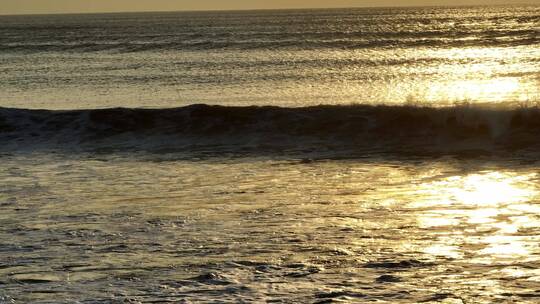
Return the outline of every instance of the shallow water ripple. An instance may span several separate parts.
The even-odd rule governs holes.
[[[117,156],[66,156],[46,154],[2,156],[0,200],[0,303],[133,303],[244,302],[319,303],[342,302],[425,303],[536,303],[540,297],[540,221],[538,199],[538,176],[534,165],[521,165],[514,161],[466,160],[384,160],[380,159],[304,161],[256,158],[250,159],[188,160]]]

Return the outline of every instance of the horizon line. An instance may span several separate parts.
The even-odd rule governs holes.
[[[457,7],[481,7],[492,6],[496,7],[507,6],[540,6],[540,4],[524,3],[515,3],[513,4],[487,4],[453,5],[397,5],[375,6],[359,6],[327,7],[304,7],[282,8],[257,8],[235,9],[210,9],[176,10],[156,10],[134,11],[102,11],[80,12],[53,12],[41,13],[43,12],[28,13],[0,14],[1,17],[18,16],[36,16],[59,15],[84,15],[107,14],[131,14],[154,13],[186,13],[209,12],[238,12],[263,11],[314,10],[364,9],[375,9],[398,8],[434,8]]]

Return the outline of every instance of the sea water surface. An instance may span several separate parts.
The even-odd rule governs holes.
[[[80,155],[2,155],[0,282],[0,303],[247,303],[260,302],[293,303],[495,303],[537,303],[540,293],[540,235],[538,162],[438,159],[406,159],[324,160],[309,162],[288,158],[231,158],[183,159],[177,155],[116,155],[112,156]]]
[[[458,102],[535,102],[539,100],[540,47],[540,6],[486,6],[482,7],[338,9],[324,10],[248,11],[238,12],[192,12],[74,15],[0,16],[0,99],[3,106],[30,108],[101,108],[114,106],[133,107],[170,107],[198,103],[230,105],[271,105],[293,106],[354,103],[392,103],[415,102],[437,104],[450,104]]]
[[[537,303],[540,299],[540,140],[540,111],[538,107],[540,60],[539,36],[540,6],[499,7],[468,7],[73,15],[0,16],[0,303],[514,303]]]

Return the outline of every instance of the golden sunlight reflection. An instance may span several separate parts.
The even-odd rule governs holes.
[[[514,172],[490,171],[485,171],[477,173],[458,176],[452,176],[422,184],[418,192],[425,200],[420,199],[411,205],[415,208],[420,208],[424,210],[418,218],[419,226],[428,231],[436,231],[445,227],[452,227],[449,231],[438,236],[434,243],[422,249],[424,253],[433,256],[444,256],[450,258],[459,258],[465,255],[465,251],[472,252],[476,255],[475,261],[479,263],[493,263],[497,260],[505,259],[526,258],[530,256],[534,246],[522,232],[531,227],[539,226],[540,222],[535,217],[540,208],[534,205],[534,197],[537,193],[535,182],[537,173],[518,174]]]
[[[486,101],[493,102],[505,100],[525,101],[523,96],[519,95],[520,96],[515,95],[520,91],[520,81],[516,78],[501,78],[497,79],[473,80],[461,80],[450,82],[434,84],[430,87],[427,96],[428,100],[435,100],[446,99],[450,101]]]
[[[479,252],[482,254],[488,255],[503,256],[527,256],[530,252],[525,243],[518,237],[507,235],[493,235],[480,240],[484,243],[488,245]]]
[[[424,252],[431,255],[436,256],[442,256],[456,259],[463,258],[463,253],[459,251],[459,247],[457,246],[444,245],[440,244],[435,244],[424,249]]]
[[[503,76],[509,64],[511,66],[518,54],[513,50],[507,50],[499,48],[455,48],[444,52],[439,55],[443,57],[456,60],[472,60],[467,64],[459,66],[449,64],[443,65],[437,68],[437,72],[449,75],[455,75],[460,77],[454,78],[450,78],[446,81],[432,83],[427,90],[426,94],[426,98],[432,101],[437,100],[458,101],[502,102],[502,100],[523,101],[529,97],[523,93],[525,88],[518,77],[507,77]],[[493,61],[480,61],[479,58],[495,60]],[[504,60],[507,64],[499,64]]]
[[[437,199],[440,200],[468,205],[485,206],[493,207],[501,204],[518,203],[527,201],[535,192],[530,186],[529,180],[536,174],[520,175],[514,175],[496,171],[460,176],[456,176],[450,177],[441,181],[437,181],[426,185],[426,192],[433,194],[437,193],[441,196]]]
[[[532,196],[532,191],[524,182],[529,180],[530,175],[522,176],[512,176],[499,172],[493,172],[485,174],[477,174],[468,176],[463,179],[463,187],[454,190],[456,198],[464,203],[472,204],[495,205],[503,203],[516,203],[526,201]]]

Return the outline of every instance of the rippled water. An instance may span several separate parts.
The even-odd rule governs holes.
[[[331,301],[399,303],[435,302],[440,303],[536,303],[540,296],[539,219],[537,162],[526,163],[515,160],[385,159],[299,161],[287,158],[238,158],[186,159],[173,155],[120,155],[112,156],[32,154],[2,155],[0,199],[0,285],[0,302],[35,303],[118,303],[271,301],[276,302],[326,302]]]
[[[539,6],[492,7],[318,10],[25,16],[0,16],[0,167],[0,303],[244,303],[261,302],[286,303],[376,302],[383,303],[538,303],[540,296],[540,229],[538,139],[540,113],[538,108],[489,107],[463,103],[538,103],[540,74]],[[348,103],[405,103],[409,106],[327,106]],[[165,108],[155,109],[72,110],[115,106]],[[438,106],[459,103],[455,108],[410,107],[418,103]],[[233,107],[229,105],[276,105],[285,107]],[[31,111],[27,108],[67,109],[71,111]],[[219,104],[223,107],[190,104],[200,102]],[[291,108],[321,103],[323,107]]]
[[[355,9],[186,13],[108,14],[96,15],[0,16],[0,105],[24,108],[89,108],[119,106],[130,107],[167,107],[198,103],[209,103],[227,105],[269,104],[287,106],[354,103],[422,103],[445,104],[459,102],[535,102],[539,101],[540,73],[539,6],[497,6],[491,7]]]

